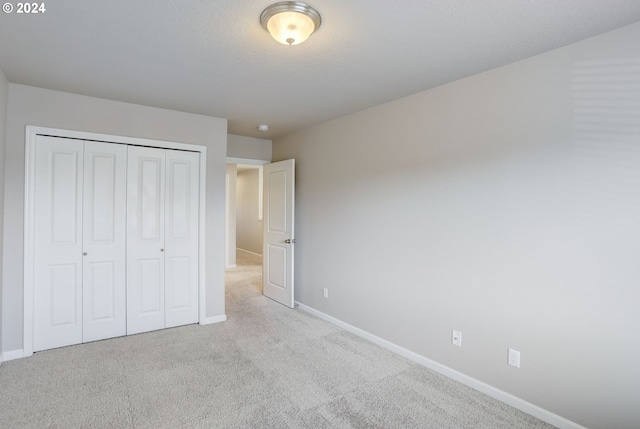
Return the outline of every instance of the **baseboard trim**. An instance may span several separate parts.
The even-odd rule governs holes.
[[[232,264],[228,265],[224,268],[227,269],[233,269],[237,268],[237,265],[235,264]]]
[[[222,315],[220,316],[216,316],[205,318],[204,319],[204,320],[200,322],[200,325],[206,325],[211,324],[224,322],[228,319],[226,315]]]
[[[237,251],[241,251],[247,253],[257,256],[262,257],[263,255],[254,252],[239,248],[236,248]]]
[[[2,360],[4,361],[8,361],[18,359],[25,357],[23,349],[19,349],[17,350],[7,351],[2,353]]]
[[[409,350],[390,342],[320,311],[296,301],[296,306],[301,310],[320,318],[360,337],[368,340],[382,347],[430,369],[487,395],[561,429],[587,429],[587,428],[524,400],[481,381],[448,367]]]

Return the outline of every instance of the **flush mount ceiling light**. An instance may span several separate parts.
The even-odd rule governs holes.
[[[321,23],[321,16],[317,11],[305,3],[290,1],[284,1],[272,5],[266,8],[262,13],[260,17],[260,21],[262,25],[271,35],[275,40],[282,44],[289,45],[296,45],[305,41],[314,31],[318,29]]]

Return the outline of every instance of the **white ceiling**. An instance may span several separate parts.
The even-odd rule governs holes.
[[[0,14],[0,68],[11,82],[229,119],[229,133],[269,139],[340,116],[554,49],[640,20],[640,0],[307,0],[322,14],[322,27],[304,44],[292,47],[277,44],[260,26],[259,17],[264,8],[277,0],[45,0],[46,12],[38,15]],[[267,134],[257,131],[258,123],[272,126]]]

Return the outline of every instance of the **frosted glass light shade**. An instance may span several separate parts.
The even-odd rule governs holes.
[[[282,44],[289,45],[296,45],[303,42],[320,26],[321,20],[319,13],[314,9],[304,3],[294,2],[281,2],[270,6],[263,11],[260,19],[263,26],[271,35],[275,40]]]
[[[295,45],[299,44],[305,41],[311,34],[315,30],[315,26],[312,20],[306,15],[296,12],[282,12],[271,17],[267,23],[267,27],[269,32],[275,40],[282,44]]]

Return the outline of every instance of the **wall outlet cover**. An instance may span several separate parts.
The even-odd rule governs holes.
[[[517,368],[520,368],[520,352],[516,350],[509,348],[508,351],[508,364]]]

